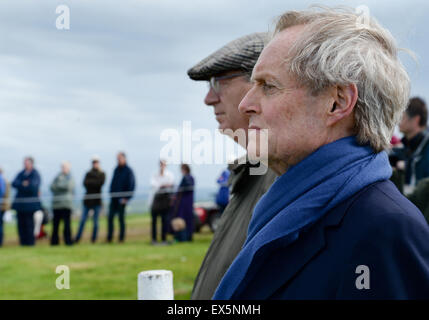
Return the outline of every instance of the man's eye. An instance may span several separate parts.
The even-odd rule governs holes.
[[[275,86],[273,85],[269,85],[271,84],[264,83],[262,86],[263,91],[266,93],[272,92],[275,88]]]

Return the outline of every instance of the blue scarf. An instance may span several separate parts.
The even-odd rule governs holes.
[[[287,172],[278,178],[267,192],[256,205],[249,226],[247,239],[241,251],[225,274],[212,299],[239,299],[241,294],[250,283],[249,281],[259,268],[263,268],[263,255],[281,246],[289,245],[298,239],[301,231],[315,223],[336,206],[370,184],[390,178],[392,172],[386,152],[374,153],[371,147],[358,145],[356,137],[350,136],[321,147],[294,166],[290,167]]]

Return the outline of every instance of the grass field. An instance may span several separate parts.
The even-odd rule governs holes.
[[[79,244],[69,247],[62,245],[55,247],[50,247],[48,239],[39,240],[35,247],[21,247],[18,244],[16,225],[5,225],[4,245],[0,250],[0,299],[137,299],[137,276],[140,271],[159,269],[167,269],[173,271],[175,299],[189,299],[195,277],[212,237],[209,229],[204,228],[200,234],[195,234],[193,243],[177,243],[167,246],[150,246],[150,218],[148,214],[134,214],[127,216],[127,237],[126,242],[121,244],[116,242],[110,244],[104,243],[106,235],[106,219],[103,215],[100,219],[98,243],[92,245],[89,240],[93,222],[88,220],[83,238]],[[57,265],[67,265],[70,270],[70,290],[58,290],[55,284],[58,276],[55,272]],[[73,234],[76,234],[78,221],[73,220]],[[115,231],[119,231],[117,223]],[[47,229],[50,234],[50,224]]]

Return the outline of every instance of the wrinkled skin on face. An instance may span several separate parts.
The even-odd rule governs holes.
[[[253,130],[268,129],[268,165],[279,174],[285,173],[288,167],[297,163],[321,146],[345,136],[352,134],[353,123],[352,110],[356,102],[357,96],[356,86],[328,88],[316,96],[310,94],[309,90],[298,83],[287,71],[285,60],[292,45],[302,33],[303,26],[294,26],[278,33],[262,52],[252,74],[253,86],[239,105],[239,111],[249,116],[249,129]],[[257,139],[249,138],[248,150],[260,150]],[[333,108],[334,104],[338,107]]]

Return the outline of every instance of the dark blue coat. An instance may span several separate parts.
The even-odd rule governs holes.
[[[118,200],[124,198],[129,200],[132,196],[132,192],[135,188],[135,178],[132,169],[127,165],[123,166],[118,166],[115,168],[113,177],[111,182],[110,189],[110,193],[125,192],[130,192],[130,194],[123,196],[117,196],[113,195],[112,198]]]
[[[12,187],[18,191],[15,196],[15,200],[13,203],[12,208],[18,212],[25,212],[32,213],[36,211],[41,209],[41,205],[39,199],[39,190],[41,182],[40,176],[37,170],[33,169],[28,175],[25,170],[24,170],[19,173],[12,183]],[[26,179],[29,183],[28,186],[23,186],[23,183]],[[25,198],[34,198],[26,201]]]
[[[429,299],[429,228],[421,212],[401,194],[389,180],[370,185],[328,213],[318,222],[302,234],[296,242],[286,247],[277,250],[263,259],[262,267],[248,286],[242,296],[232,299],[407,299],[420,298]],[[356,282],[363,272],[355,269],[362,265],[369,267],[369,289],[357,289]],[[260,257],[265,255],[260,251]]]

